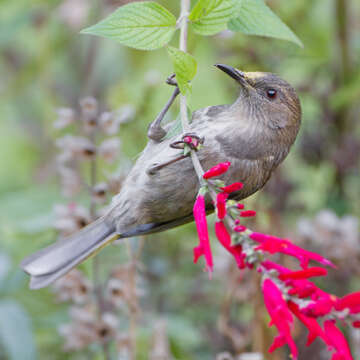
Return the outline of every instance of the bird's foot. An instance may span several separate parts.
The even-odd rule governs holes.
[[[166,83],[169,85],[178,87],[178,85],[176,79],[176,74],[175,73],[171,74],[166,80]]]
[[[183,159],[187,157],[188,156],[183,154],[169,161],[163,163],[157,164],[155,164],[149,168],[146,171],[148,175],[153,175],[160,170],[165,167],[178,161]]]
[[[197,135],[198,134],[192,133],[187,133],[182,136],[182,140],[176,141],[170,144],[170,147],[176,149],[185,149],[186,144],[191,150],[195,150],[195,151],[199,150],[199,149],[204,142],[204,138]]]
[[[157,142],[161,142],[161,141],[167,133],[165,129],[160,125],[170,107],[180,92],[177,83],[175,79],[175,74],[172,74],[167,78],[166,83],[172,86],[176,86],[175,90],[174,91],[169,100],[153,122],[149,125],[147,134],[148,138]]]

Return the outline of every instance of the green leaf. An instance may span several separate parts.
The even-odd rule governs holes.
[[[168,129],[166,134],[162,139],[162,140],[169,139],[173,138],[179,135],[183,132],[181,118],[180,114],[178,114],[177,118],[171,122],[168,123]],[[192,118],[192,112],[189,107],[187,108],[188,118],[191,124]]]
[[[128,4],[117,9],[116,11],[100,22],[80,32],[84,34],[91,34],[115,40],[124,45],[138,49],[147,50],[154,50],[162,47],[170,41],[176,29],[176,18],[167,9],[156,3],[151,1],[145,2],[137,2]]]
[[[19,304],[13,301],[2,301],[0,304],[0,341],[4,350],[7,354],[9,359],[14,360],[24,360],[22,359],[32,360],[37,358],[35,348],[29,316]]]
[[[234,0],[199,0],[189,15],[189,19],[191,20],[194,31],[202,35],[212,35],[217,33],[227,28],[227,24],[230,19],[234,16]]]
[[[263,0],[237,0],[237,16],[231,19],[228,24],[228,28],[233,31],[238,31],[250,35],[255,35],[276,38],[293,42],[301,47],[303,47],[301,40],[297,37],[287,25],[283,23],[281,19],[265,4]]]
[[[178,115],[176,119],[177,120],[172,121],[172,123],[169,123],[169,129],[166,134],[161,140],[170,139],[182,133],[182,125],[180,115]]]
[[[195,58],[189,54],[182,51],[176,48],[169,46],[168,49],[168,53],[172,61],[177,82],[180,90],[183,95],[188,94],[191,90],[191,86],[189,83],[194,77],[196,75],[197,65]]]

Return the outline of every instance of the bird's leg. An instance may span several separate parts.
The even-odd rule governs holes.
[[[176,141],[170,144],[170,147],[176,149],[185,149],[185,145],[189,145],[187,146],[192,150],[193,150],[197,151],[204,142],[204,138],[197,135],[198,134],[192,133],[187,133],[182,136],[182,140],[178,141]]]
[[[187,155],[182,154],[171,160],[158,164],[156,164],[147,169],[147,171],[146,171],[148,175],[153,175],[160,170],[168,165],[169,165],[183,159],[187,157]]]
[[[190,153],[189,149],[197,151],[200,148],[204,141],[204,138],[202,138],[193,133],[187,133],[182,136],[182,140],[176,141],[170,144],[170,148],[184,150],[183,154],[179,155],[172,159],[166,162],[162,163],[156,163],[146,170],[148,175],[153,175],[160,170],[165,167],[178,161],[186,158]]]
[[[166,132],[161,126],[161,122],[165,116],[170,107],[180,92],[177,83],[175,79],[175,74],[173,74],[167,79],[166,83],[168,84],[176,87],[173,93],[163,109],[160,112],[154,121],[149,125],[147,134],[148,138],[157,142],[160,142],[166,134]]]

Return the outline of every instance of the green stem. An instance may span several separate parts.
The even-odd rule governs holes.
[[[187,47],[188,25],[188,16],[190,9],[190,0],[181,0],[180,26],[180,30],[179,49],[187,53]],[[184,133],[189,132],[190,128],[187,109],[187,99],[185,95],[180,94],[180,114],[183,132]],[[199,179],[200,184],[202,184],[202,176],[204,172],[195,150],[191,150],[191,157],[193,164],[194,168]]]

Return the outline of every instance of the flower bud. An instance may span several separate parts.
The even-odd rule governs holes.
[[[96,128],[97,124],[98,105],[97,100],[93,97],[86,97],[80,100],[80,106],[82,118],[83,123],[86,131],[89,132],[93,131]]]
[[[100,128],[104,133],[108,135],[112,135],[116,134],[119,130],[119,127],[120,123],[118,118],[116,118],[112,112],[104,112],[100,115],[99,120],[99,124]]]
[[[102,142],[102,143],[99,147],[99,155],[100,155],[109,163],[111,163],[115,161],[119,154],[120,148],[120,140],[117,138],[111,138]]]
[[[61,129],[66,127],[71,124],[75,121],[75,114],[73,109],[69,108],[60,108],[56,110],[57,114],[58,115],[56,120],[53,125],[55,129]]]

